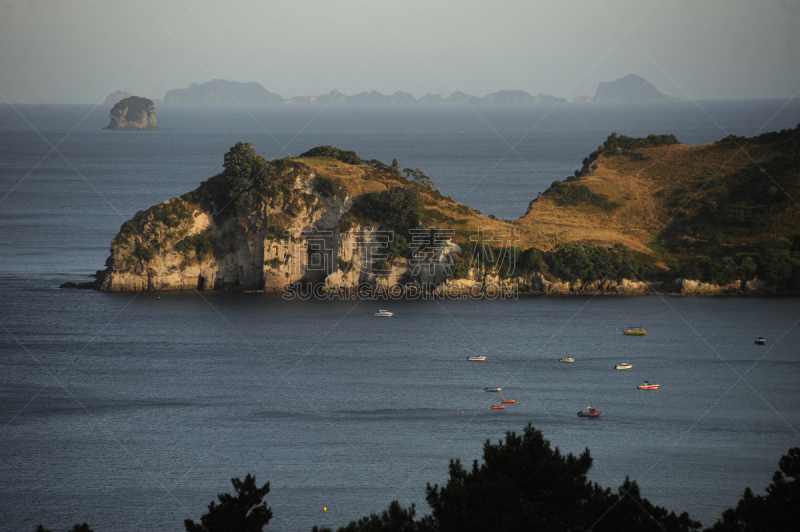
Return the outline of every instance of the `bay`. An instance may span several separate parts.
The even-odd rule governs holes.
[[[0,106],[0,450],[1,530],[33,530],[38,523],[61,528],[86,520],[97,530],[153,529],[182,531],[183,518],[198,518],[216,494],[230,490],[229,478],[254,473],[273,487],[267,498],[276,515],[268,530],[309,530],[313,524],[335,526],[385,507],[394,497],[425,512],[424,483],[445,482],[449,458],[479,459],[483,442],[532,423],[562,450],[579,453],[587,446],[596,460],[589,478],[615,489],[629,474],[653,503],[689,513],[707,526],[749,486],[759,492],[768,484],[780,456],[800,441],[798,335],[799,303],[794,298],[530,297],[517,300],[437,301],[283,301],[279,295],[220,293],[113,294],[55,288],[102,268],[110,242],[123,221],[141,209],[188,191],[221,169],[222,154],[237,141],[249,141],[269,159],[327,144],[427,172],[444,194],[502,218],[515,219],[552,180],[567,177],[612,130],[632,136],[673,132],[686,144],[713,142],[728,133],[744,135],[796,126],[800,119],[798,102],[766,101],[623,105],[403,109],[159,108],[159,130],[143,132],[105,131],[108,109],[85,106]],[[491,412],[499,397],[482,389],[496,386],[521,404]],[[601,420],[583,420],[574,414],[588,403],[605,411]],[[646,338],[624,337],[618,329],[630,324],[648,327]],[[640,392],[635,385],[645,379],[662,384],[657,392]],[[397,313],[389,320],[372,317],[379,306]],[[635,365],[630,373],[612,370],[622,360]],[[467,363],[471,354],[487,355],[485,363]],[[565,353],[577,360],[571,365],[556,362]],[[753,345],[755,336],[766,336],[767,347]]]

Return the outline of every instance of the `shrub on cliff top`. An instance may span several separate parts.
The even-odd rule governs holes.
[[[562,206],[576,206],[580,204],[589,204],[602,209],[608,212],[620,207],[619,203],[609,201],[608,196],[592,192],[587,186],[570,183],[565,183],[557,180],[552,183],[550,188],[545,191],[544,195],[553,197],[557,205]]]
[[[329,157],[351,165],[359,165],[362,163],[362,159],[353,151],[342,150],[336,147],[326,145],[313,148],[303,153],[299,156],[300,158],[323,157]]]

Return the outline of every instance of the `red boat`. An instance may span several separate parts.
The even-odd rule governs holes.
[[[587,411],[579,411],[577,415],[580,417],[594,418],[598,418],[603,412],[591,406],[587,406]]]
[[[493,405],[489,408],[494,409],[505,409],[505,406],[503,405]]]
[[[654,390],[658,389],[660,385],[658,384],[652,384],[647,381],[643,381],[645,383],[638,385],[638,389],[647,390]]]
[[[517,401],[512,399],[508,400],[507,401],[504,397],[501,399],[501,403],[506,404],[515,404],[516,402]]]

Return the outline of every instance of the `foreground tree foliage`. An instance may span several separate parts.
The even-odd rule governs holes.
[[[779,470],[774,473],[772,482],[767,488],[765,496],[754,495],[748,486],[736,507],[726,510],[721,519],[708,531],[715,532],[734,532],[757,531],[786,532],[797,529],[800,518],[800,446],[791,449],[779,461]]]
[[[208,504],[208,512],[201,517],[200,525],[187,518],[184,522],[187,532],[261,532],[264,526],[268,524],[273,515],[272,511],[262,499],[270,490],[268,482],[259,488],[256,483],[256,476],[248,474],[243,481],[237,478],[231,479],[236,495],[226,494],[218,494],[219,505],[213,501]]]
[[[76,524],[67,532],[94,532],[85,521],[83,524]],[[41,524],[39,524],[36,529],[36,532],[52,532],[51,530],[47,529]]]
[[[426,499],[432,510],[431,514],[414,521],[414,506],[405,511],[396,500],[380,515],[373,514],[340,528],[337,532],[353,532],[360,530],[374,532],[464,532],[493,530],[514,531],[581,531],[682,532],[700,529],[701,523],[691,520],[685,512],[679,516],[642,498],[636,483],[627,479],[615,494],[587,480],[586,476],[593,462],[588,449],[578,456],[571,454],[564,455],[543,437],[542,433],[529,424],[520,435],[507,431],[505,440],[494,444],[488,441],[484,444],[483,463],[474,462],[471,469],[465,469],[459,460],[451,460],[449,479],[446,486],[428,485]],[[330,532],[330,529],[314,528],[315,532]]]

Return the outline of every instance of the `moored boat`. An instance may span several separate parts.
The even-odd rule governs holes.
[[[489,408],[494,409],[505,409],[505,406],[503,405],[493,405]]]
[[[566,356],[559,359],[559,362],[566,363],[574,363],[574,358],[571,357],[567,355]]]
[[[760,345],[765,345],[766,343],[766,341],[764,337],[758,337],[756,341],[755,340],[755,344]]]
[[[487,357],[485,356],[468,356],[467,359],[467,361],[485,361]]]
[[[392,317],[394,313],[382,309],[378,311],[380,312],[375,313],[374,316],[379,317]]]
[[[579,411],[577,415],[580,417],[594,418],[598,418],[603,412],[591,406],[587,406],[587,411]]]
[[[615,365],[615,369],[618,370],[628,370],[632,369],[633,365],[626,362],[623,362],[623,363]]]
[[[629,335],[642,336],[647,334],[647,331],[642,327],[626,327],[624,331],[623,331],[625,335]]]
[[[503,389],[498,387],[499,388],[485,388],[485,392],[499,392]]]
[[[654,390],[658,389],[660,385],[658,384],[652,384],[648,382],[650,381],[644,381],[644,383],[639,385],[638,384],[638,389],[647,390]]]
[[[512,399],[508,399],[508,400],[503,397],[501,399],[501,403],[506,404],[516,404],[516,400]]]

